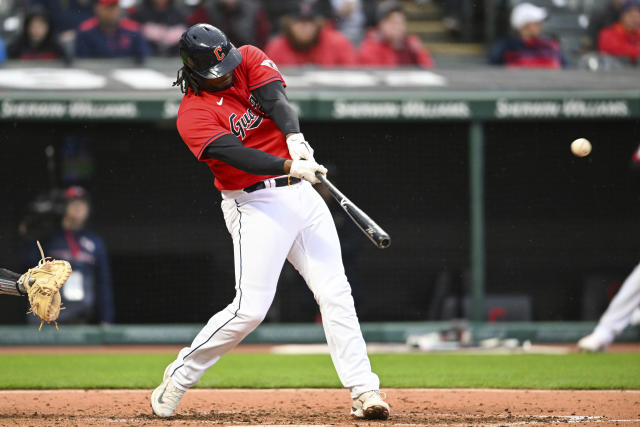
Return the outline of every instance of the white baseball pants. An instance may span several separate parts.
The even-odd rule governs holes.
[[[227,227],[233,239],[235,264],[236,295],[232,303],[212,317],[195,338],[190,346],[182,349],[170,369],[174,381],[178,387],[186,390],[196,384],[206,370],[216,363],[221,356],[233,348],[262,322],[274,298],[276,287],[285,259],[289,260],[302,276],[313,293],[321,312],[324,331],[335,368],[344,387],[348,388],[354,398],[367,391],[379,389],[379,379],[372,371],[356,313],[350,287],[344,272],[339,241],[332,217],[324,201],[307,181],[290,186],[275,187],[272,180],[266,180],[267,188],[250,193],[242,191],[223,191],[222,209]]]
[[[619,290],[600,319],[594,333],[599,339],[608,345],[614,340],[615,336],[621,332],[630,323],[633,313],[640,305],[640,264],[638,264],[629,276],[628,276]]]

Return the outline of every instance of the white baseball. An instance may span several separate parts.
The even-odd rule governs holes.
[[[592,147],[591,143],[585,138],[578,138],[571,143],[571,150],[574,155],[578,157],[584,157],[590,154]]]

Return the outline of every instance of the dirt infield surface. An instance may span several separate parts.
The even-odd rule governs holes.
[[[612,425],[640,425],[640,391],[584,391],[421,389],[394,389],[386,390],[392,410],[391,418],[384,422],[353,421],[348,415],[350,400],[347,391],[334,389],[274,390],[228,390],[194,389],[186,394],[177,414],[173,419],[165,420],[152,416],[149,404],[150,390],[56,390],[44,391],[30,390],[0,391],[0,425],[5,426],[164,426],[237,425],[242,426],[265,425],[340,425],[361,426],[366,425],[443,426],[505,426],[567,424],[607,426]]]

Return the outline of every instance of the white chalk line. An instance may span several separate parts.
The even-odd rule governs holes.
[[[609,419],[605,417],[591,416],[540,416],[519,415],[517,416],[528,420],[507,422],[491,422],[483,423],[480,415],[474,418],[479,418],[473,422],[484,427],[514,426],[537,424],[560,423],[567,424],[596,423],[639,423],[640,419]],[[246,424],[242,422],[226,422],[227,425],[240,425],[244,427],[326,427],[330,425],[318,424],[290,424],[284,425],[276,424],[268,425]],[[417,423],[394,423],[393,426],[404,427],[431,427],[440,425],[443,426],[468,426],[470,422],[458,423],[436,423],[427,424]],[[134,424],[149,421],[148,418],[135,417],[131,418],[106,419],[105,421],[113,424],[120,423]],[[221,424],[219,420],[203,420],[201,419],[196,421],[199,424]],[[533,420],[530,418],[536,418],[539,420]],[[357,423],[358,419],[353,421]],[[392,416],[391,421],[394,421]]]

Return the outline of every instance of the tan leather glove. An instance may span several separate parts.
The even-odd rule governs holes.
[[[64,309],[61,305],[61,299],[59,291],[70,275],[72,271],[70,264],[66,261],[62,260],[56,260],[49,258],[45,258],[41,245],[38,241],[37,244],[42,258],[38,263],[38,265],[30,269],[20,277],[19,282],[23,285],[27,292],[30,305],[31,306],[29,312],[40,318],[41,322],[39,329],[40,330],[44,322],[53,322],[58,329],[56,320],[61,310]]]

